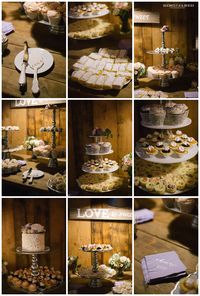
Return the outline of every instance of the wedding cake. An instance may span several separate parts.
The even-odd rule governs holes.
[[[46,231],[42,225],[38,224],[33,224],[29,223],[22,227],[22,250],[24,251],[33,252],[44,251],[45,249],[45,233]]]

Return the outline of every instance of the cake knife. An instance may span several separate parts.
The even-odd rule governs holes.
[[[23,88],[26,84],[26,68],[28,64],[29,55],[28,52],[28,44],[26,40],[24,43],[24,48],[23,61],[20,75],[19,80],[20,89],[21,88]]]
[[[23,183],[25,183],[30,176],[32,171],[32,168],[30,168],[26,174],[27,175],[23,175],[22,180],[23,178]]]

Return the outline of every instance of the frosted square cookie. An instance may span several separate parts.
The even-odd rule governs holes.
[[[103,88],[106,89],[112,89],[113,87],[113,83],[115,79],[115,76],[107,76],[104,82],[104,84]]]
[[[124,86],[125,82],[126,81],[124,77],[117,77],[114,79],[113,86],[115,89],[120,89]]]
[[[92,52],[89,56],[91,58],[95,60],[100,60],[102,58],[101,55],[100,55],[97,53]]]
[[[104,62],[100,61],[98,66],[97,69],[97,70],[102,71],[104,68],[106,64],[106,62]]]
[[[117,72],[119,68],[119,64],[113,64],[112,71]]]
[[[105,66],[104,70],[111,71],[113,66],[113,64],[109,63],[108,62]]]
[[[86,72],[85,73],[81,78],[81,81],[85,82],[89,81],[87,80],[94,74],[90,71]]]
[[[73,72],[72,75],[72,79],[75,80],[80,80],[81,78],[85,73],[85,71],[81,70],[77,70]]]
[[[99,88],[103,88],[104,82],[106,78],[104,75],[100,75],[97,79],[95,85],[96,83],[96,87]]]
[[[128,71],[132,72],[132,63],[128,63],[127,68]]]
[[[87,82],[87,86],[88,84],[89,86],[94,87],[98,78],[98,75],[93,74],[92,77],[91,75]]]
[[[127,66],[127,64],[120,64],[119,67],[119,69],[117,70],[121,71],[125,71]]]
[[[78,63],[83,64],[85,64],[89,58],[87,57],[89,56],[82,56],[78,61]]]
[[[81,69],[79,70],[84,70],[85,68],[86,67],[82,64],[77,62],[77,64],[76,62],[73,66],[73,69],[77,70]]]

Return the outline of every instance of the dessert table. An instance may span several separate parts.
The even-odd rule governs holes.
[[[125,35],[119,35],[119,29],[115,29],[114,33],[109,36],[103,38],[92,40],[77,40],[69,39],[68,46],[69,46],[68,61],[68,70],[71,74],[73,64],[81,57],[85,55],[88,55],[93,52],[97,52],[101,47],[106,48],[115,49],[124,48],[124,43],[129,49],[131,42],[131,37],[132,33]],[[113,98],[111,97],[118,98],[131,98],[132,94],[132,82],[131,82],[120,90],[107,90],[103,91],[93,90],[83,86],[75,82],[70,79],[70,73],[69,76],[69,81],[68,88],[69,86],[68,94],[70,98]],[[128,50],[129,56],[131,51]]]
[[[94,288],[89,287],[88,284],[88,280],[83,278],[81,278],[76,275],[72,275],[68,282],[68,293],[71,294],[113,294],[112,291],[112,287],[113,287],[116,280],[114,277],[106,280],[103,280],[102,285],[102,287]],[[123,282],[123,280],[127,281],[132,282],[132,272],[130,271],[126,271],[125,273],[124,271],[124,276],[122,280]]]
[[[14,63],[15,56],[24,49],[24,41],[28,42],[29,47],[39,47],[48,50],[53,55],[54,61],[53,67],[49,71],[39,75],[40,93],[40,97],[45,98],[66,98],[66,35],[54,35],[49,32],[49,26],[29,20],[26,16],[21,13],[19,3],[8,3],[4,2],[2,5],[3,20],[12,23],[15,29],[15,32],[8,35],[8,48],[3,57],[2,72],[2,89],[3,97],[8,98],[8,97],[19,98],[32,98],[33,96],[31,89],[33,76],[27,77],[27,90],[24,95],[20,93],[18,82],[20,73],[16,69]]]
[[[135,290],[135,294],[170,294],[176,284],[172,282],[149,285],[145,285],[141,265],[141,261],[144,256],[152,254],[170,251],[175,251],[186,266],[188,274],[196,271],[196,266],[198,262],[198,238],[197,231],[191,228],[191,223],[192,217],[187,215],[182,214],[182,215],[166,210],[161,198],[147,199],[136,199],[136,200],[142,208],[147,208],[152,210],[155,214],[154,220],[147,223],[136,225],[136,237],[134,243],[134,270],[135,278],[134,276]]]
[[[3,195],[23,195],[21,196],[28,195],[62,195],[64,194],[59,194],[49,190],[47,186],[48,181],[55,173],[60,172],[62,173],[66,168],[66,160],[63,158],[58,158],[58,168],[48,168],[48,158],[40,158],[40,160],[36,159],[37,160],[32,160],[30,155],[25,154],[21,153],[13,153],[11,158],[22,159],[28,163],[24,166],[22,166],[20,171],[16,174],[6,175],[2,176],[2,191]],[[33,179],[32,185],[27,183],[29,182],[23,183],[22,178],[23,172],[27,171],[28,168],[36,169],[40,170],[44,172],[44,177],[37,179]]]

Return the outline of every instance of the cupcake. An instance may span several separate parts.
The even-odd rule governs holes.
[[[168,109],[166,115],[165,120],[165,124],[170,125],[177,125],[182,124],[185,118],[184,115],[185,112],[183,108],[182,108],[177,105],[176,105],[173,107]]]
[[[181,138],[180,137],[176,137],[174,140],[177,144],[181,144],[182,142]]]
[[[144,124],[150,124],[150,122],[149,113],[151,108],[150,105],[144,105],[146,106],[142,106],[140,113],[142,120]]]
[[[166,114],[166,111],[161,107],[157,107],[159,106],[155,107],[151,109],[149,114],[150,118],[151,124],[157,126],[162,126],[164,123],[165,118]]]
[[[185,147],[179,146],[175,151],[177,156],[178,155],[179,157],[183,157],[182,156],[188,153],[188,149],[183,148]]]
[[[176,201],[177,206],[180,210],[181,212],[188,213],[192,213],[193,210],[195,206],[195,200],[192,198],[177,198]]]
[[[91,153],[91,149],[92,145],[90,144],[86,144],[85,147],[86,153]]]
[[[176,150],[179,146],[175,141],[171,141],[169,144],[169,146],[173,151],[177,151]]]
[[[39,10],[38,6],[36,4],[32,3],[31,2],[29,6],[25,8],[25,11],[28,17],[32,20],[38,20],[39,14],[40,13]]]
[[[158,141],[155,146],[157,149],[158,150],[162,150],[164,147],[164,142],[160,141]]]
[[[48,10],[47,15],[49,22],[52,26],[58,26],[60,23],[62,17],[61,13],[55,10]]]
[[[30,284],[28,288],[29,291],[32,292],[36,292],[37,291],[37,287],[36,284]]]
[[[91,153],[98,154],[100,153],[100,146],[98,144],[94,143],[92,143],[91,146]]]
[[[158,140],[158,138],[154,136],[153,136],[151,140],[151,141],[154,145]]]
[[[171,155],[172,153],[172,151],[170,147],[168,146],[164,146],[160,151],[163,156],[166,157]]]
[[[112,147],[110,142],[105,142],[104,144],[100,146],[100,152],[102,153],[106,153],[110,152],[111,148]]]
[[[146,139],[148,140],[152,140],[153,136],[152,134],[147,134]]]
[[[155,147],[150,145],[151,146],[148,146],[147,150],[146,148],[146,153],[149,155],[155,155],[159,152],[158,151]]]
[[[181,144],[181,146],[185,148],[185,149],[189,149],[191,145],[190,144],[189,142],[185,141],[184,140]]]
[[[142,148],[142,149],[146,150],[150,145],[148,142],[143,142],[141,146]]]
[[[181,137],[183,134],[183,132],[179,130],[177,130],[175,134],[177,135],[175,136]]]
[[[187,138],[188,144],[189,142],[191,146],[197,144],[197,142],[193,137],[189,137]]]
[[[46,5],[42,7],[41,12],[41,13],[43,20],[48,22],[47,11],[48,13],[49,7]]]

